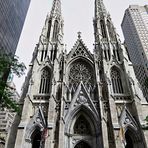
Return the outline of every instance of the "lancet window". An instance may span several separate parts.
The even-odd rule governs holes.
[[[74,62],[70,68],[69,77],[69,86],[72,88],[76,88],[79,84],[80,82],[84,82],[82,83],[87,87],[85,88],[90,88],[88,87],[93,86],[94,82],[93,71],[92,67],[86,62],[81,60],[81,61],[79,60],[75,62]]]
[[[104,50],[104,56],[107,62],[108,61],[110,60],[110,50]]]
[[[113,53],[115,58],[119,61],[120,61],[120,57],[119,50],[115,50],[114,48]]]
[[[83,115],[81,115],[77,120],[74,127],[74,134],[85,135],[91,135],[91,132],[90,125]]]
[[[121,77],[119,70],[117,68],[113,67],[111,70],[111,76],[113,91],[115,93],[123,93],[123,89]]]
[[[41,53],[41,62],[45,60],[43,59],[46,59],[47,55],[47,50],[42,50]]]
[[[103,20],[101,20],[100,23],[102,35],[103,38],[106,38],[107,37],[106,33],[106,29],[105,24]]]
[[[48,94],[49,93],[50,83],[50,73],[48,69],[46,67],[45,70],[44,68],[42,72],[40,86],[39,93],[44,94]]]
[[[58,25],[58,21],[56,19],[54,23],[53,38],[53,41],[57,41],[58,37],[58,32],[59,30]]]
[[[48,40],[50,36],[51,26],[51,20],[49,20],[48,25],[48,30],[47,34],[47,38]]]

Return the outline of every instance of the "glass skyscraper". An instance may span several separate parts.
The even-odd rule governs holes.
[[[0,0],[0,50],[1,50],[0,52],[3,52],[15,54],[16,49],[19,39],[23,26],[28,9],[30,2],[30,0]]]

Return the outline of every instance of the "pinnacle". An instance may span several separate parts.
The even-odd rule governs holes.
[[[52,8],[51,13],[51,15],[56,14],[61,15],[61,0],[53,0]]]
[[[81,39],[81,32],[79,30],[78,35],[78,39]]]

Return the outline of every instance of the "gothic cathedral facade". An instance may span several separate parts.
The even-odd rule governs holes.
[[[126,50],[120,41],[119,37],[115,31],[113,24],[109,15],[106,10],[102,0],[95,0],[94,32],[95,40],[93,53],[91,53],[85,45],[79,32],[77,40],[70,52],[68,54],[63,43],[63,27],[64,25],[61,13],[61,0],[53,0],[52,10],[47,16],[39,41],[34,51],[27,78],[23,88],[22,98],[23,104],[21,119],[17,129],[17,133],[14,148],[147,148],[148,144],[148,131],[146,125],[145,119],[148,114],[148,105],[140,89],[134,73],[132,64],[129,59]]]

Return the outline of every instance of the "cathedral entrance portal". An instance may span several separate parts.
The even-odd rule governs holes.
[[[81,142],[77,144],[74,148],[91,148],[86,142],[82,141]]]

